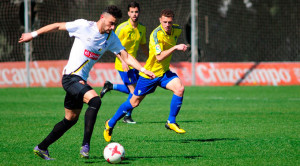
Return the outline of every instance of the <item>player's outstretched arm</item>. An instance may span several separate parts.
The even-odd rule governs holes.
[[[130,68],[129,67],[125,61],[121,58],[120,54],[118,54],[116,55],[119,60],[121,61],[123,70],[127,72]]]
[[[129,65],[138,70],[142,72],[148,76],[152,79],[156,77],[153,72],[149,71],[142,67],[140,63],[134,58],[127,53],[128,52],[124,50],[123,49],[120,53],[121,58]]]
[[[29,33],[23,33],[19,40],[19,43],[27,42],[31,41],[31,40],[39,35],[50,32],[54,32],[60,30],[66,30],[66,23],[64,22],[60,23],[55,23],[47,25],[41,28],[36,31]]]
[[[182,51],[186,51],[188,47],[188,45],[184,44],[179,44],[177,45],[176,45],[167,50],[162,51],[160,54],[156,55],[156,57],[158,61],[162,61],[163,60],[169,56],[176,50]]]

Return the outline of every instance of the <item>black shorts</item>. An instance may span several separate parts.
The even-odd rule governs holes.
[[[64,102],[64,107],[68,109],[82,109],[83,105],[83,97],[86,92],[92,89],[92,87],[87,84],[85,80],[83,80],[80,76],[74,75],[63,75],[62,80],[62,85],[64,89],[66,92],[66,94]]]

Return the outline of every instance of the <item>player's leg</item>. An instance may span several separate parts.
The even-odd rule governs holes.
[[[124,117],[123,122],[125,123],[134,124],[137,123],[133,120],[131,114],[132,116],[132,110],[134,109],[129,109],[131,110],[128,110],[126,115]],[[128,100],[130,100],[133,95],[133,94],[135,87],[136,84],[132,84],[134,85],[127,85],[128,88],[130,92],[128,95],[127,101]]]
[[[127,72],[127,75],[124,75],[122,78],[122,79],[124,83],[128,88],[130,92],[128,96],[128,98],[129,100],[132,96],[135,89],[135,87],[139,77],[139,71],[135,69],[132,69]],[[126,123],[133,124],[137,123],[132,119],[132,109],[131,109],[127,111],[127,113],[124,117],[123,122]]]
[[[100,92],[100,97],[103,98],[106,93],[112,90],[114,90],[122,92],[128,94],[130,93],[130,90],[129,90],[127,85],[130,84],[131,84],[132,79],[131,81],[130,75],[133,71],[132,70],[134,69],[132,69],[127,72],[122,71],[118,71],[121,78],[124,84],[113,84],[109,81],[106,81],[101,91]]]
[[[56,124],[53,129],[49,134],[39,145],[34,148],[34,153],[42,158],[46,160],[53,160],[51,159],[48,151],[48,147],[56,141],[68,130],[77,122],[81,109],[76,109],[72,110],[65,108],[65,115],[64,119]]]
[[[128,99],[130,99],[135,88],[135,83],[136,85],[139,75],[139,71],[135,69],[131,69],[126,72],[122,71],[118,71],[121,78],[124,84],[113,84],[108,81],[106,81],[100,93],[100,97],[102,98],[105,94],[111,90],[114,90],[129,94],[128,95]],[[132,110],[128,110],[128,113],[124,117],[123,122],[128,123],[135,124],[136,122],[132,119],[131,114],[132,114]]]
[[[158,78],[152,80],[141,77],[140,77],[138,81],[132,97],[130,98],[132,99],[127,99],[119,108],[113,117],[105,123],[104,138],[107,142],[110,142],[112,133],[112,131],[118,120],[124,116],[127,112],[127,111],[136,107],[137,107],[147,94],[152,93],[154,92],[157,86],[157,80]]]
[[[130,92],[127,86],[123,84],[113,84],[113,86],[112,90],[114,90],[124,93],[129,94]]]
[[[115,114],[109,121],[109,126],[113,128],[117,122],[118,121],[123,117],[124,117],[128,110],[131,110],[139,105],[139,103],[143,100],[145,96],[137,96],[133,95],[130,99],[126,100],[119,108]]]
[[[80,77],[72,75],[64,75],[62,79],[62,85],[66,92],[66,94],[64,102],[65,111],[65,115],[64,119],[56,124],[53,129],[50,133],[38,146],[34,148],[34,153],[39,156],[47,160],[49,159],[48,147],[57,140],[68,130],[75,124],[77,123],[83,104],[83,99],[82,101],[83,96],[80,92],[83,87],[84,86],[82,86],[84,82]]]
[[[139,105],[139,103],[143,100],[145,96],[137,96],[133,95],[129,101],[129,99],[124,102],[119,108],[111,119],[107,120],[105,124],[104,137],[104,139],[108,142],[112,141],[111,140],[111,137],[113,129],[117,122],[118,121],[125,116],[128,110],[131,110]]]
[[[182,102],[183,101],[184,87],[181,81],[177,75],[178,74],[176,74],[169,71],[166,73],[165,73],[164,77],[162,80],[162,87],[163,87],[169,90],[173,91],[174,94],[173,95],[170,106],[170,111],[167,123],[166,124],[166,128],[173,130],[178,133],[185,133],[185,131],[179,127],[179,126],[176,122],[176,117],[178,114],[181,108]]]
[[[152,93],[154,92],[157,86],[157,79],[152,79],[154,80],[143,78],[145,77],[139,77],[135,88],[133,94],[131,98],[127,98],[127,99],[119,108],[115,114],[109,121],[108,125],[112,128],[114,127],[118,120],[127,114],[128,111],[131,110],[139,105],[142,100],[144,99],[147,94]]]
[[[172,80],[167,84],[166,88],[172,91],[173,91],[174,94],[173,95],[170,106],[170,114],[168,120],[171,123],[175,123],[176,121],[176,117],[178,113],[180,110],[182,103],[183,99],[184,87],[179,78],[177,77]]]
[[[85,118],[84,135],[82,146],[80,152],[80,156],[83,158],[89,158],[90,144],[90,142],[93,131],[97,116],[99,110],[101,105],[101,100],[95,90],[91,89],[84,93],[83,101],[88,104],[88,107],[85,114]]]
[[[128,94],[129,92],[129,90],[127,86],[123,84],[113,84],[109,81],[106,81],[104,84],[104,85],[101,91],[100,92],[100,97],[103,98],[106,93],[112,90],[114,90],[122,92]]]

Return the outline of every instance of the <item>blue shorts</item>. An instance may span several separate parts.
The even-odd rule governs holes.
[[[167,72],[166,71],[162,77],[158,77],[154,79],[148,79],[141,76],[139,78],[136,86],[134,91],[134,95],[139,96],[144,96],[146,95],[154,92],[157,86],[159,86],[165,89],[166,89],[166,85],[172,80],[175,78],[178,78],[178,76],[177,74],[172,72],[169,69]]]
[[[129,85],[136,84],[138,80],[139,76],[139,71],[135,69],[132,69],[128,70],[128,72],[120,71],[118,71],[121,77],[121,78],[126,86]]]

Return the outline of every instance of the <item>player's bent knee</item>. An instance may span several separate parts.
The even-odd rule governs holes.
[[[185,88],[184,90],[184,86],[180,86],[182,87],[176,89],[174,93],[179,96],[183,96]]]
[[[82,109],[72,109],[74,110],[66,109],[65,107],[65,119],[71,121],[78,120],[81,110]]]
[[[130,102],[130,103],[134,109],[135,108],[138,107],[140,103],[139,101],[134,101],[136,102]]]
[[[133,104],[132,107],[135,108],[139,106],[139,103],[135,104]]]
[[[79,118],[71,120],[66,120],[68,119],[64,118],[63,121],[67,128],[70,128],[77,123],[78,119]]]
[[[89,106],[94,108],[96,108],[94,109],[98,111],[100,108],[102,102],[101,101],[100,97],[98,96],[96,96],[91,99],[90,100],[88,103]]]

